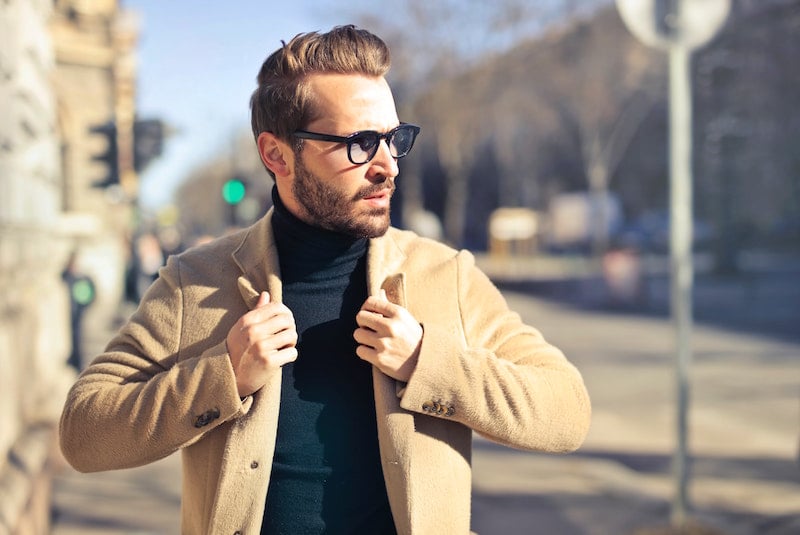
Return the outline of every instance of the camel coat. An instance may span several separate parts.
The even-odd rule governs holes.
[[[86,472],[133,467],[152,462],[181,450],[183,467],[182,532],[189,534],[258,534],[261,524],[276,438],[281,382],[279,370],[261,390],[241,401],[224,341],[231,326],[256,303],[260,291],[267,290],[276,301],[281,299],[281,283],[270,212],[252,227],[171,258],[133,316],[79,378],[67,397],[60,424],[60,445],[66,458],[77,470]],[[400,534],[465,534],[470,531],[471,441],[473,431],[498,443],[528,450],[566,452],[578,448],[589,429],[590,403],[581,375],[559,350],[546,343],[538,331],[522,323],[487,277],[475,267],[472,255],[394,228],[382,237],[369,241],[367,266],[369,295],[375,295],[384,287],[390,300],[407,308],[425,329],[417,367],[406,385],[373,370],[373,378],[382,467],[395,523]]]

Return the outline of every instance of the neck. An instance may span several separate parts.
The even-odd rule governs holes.
[[[302,221],[291,213],[282,202],[277,192],[277,188],[273,188],[273,199],[274,209],[272,223],[281,262],[300,263],[309,268],[328,266],[340,260],[361,256],[365,253],[368,241],[366,238],[358,238],[310,225]]]

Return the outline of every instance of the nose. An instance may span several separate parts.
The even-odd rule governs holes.
[[[399,169],[397,160],[391,154],[387,140],[382,140],[373,159],[369,162],[370,166],[368,173],[368,178],[373,179],[376,177],[381,177],[393,179],[399,174]]]

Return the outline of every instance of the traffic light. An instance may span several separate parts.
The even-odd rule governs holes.
[[[246,186],[243,180],[238,178],[234,178],[224,182],[222,189],[222,197],[225,202],[230,205],[237,205],[245,198],[246,192]]]
[[[103,124],[90,127],[89,131],[93,134],[97,134],[104,138],[106,145],[102,152],[92,156],[92,160],[105,164],[106,169],[106,173],[105,177],[92,183],[92,187],[103,188],[107,188],[120,183],[119,160],[116,124],[112,121]]]
[[[165,134],[165,124],[159,119],[137,119],[134,123],[133,133],[134,137],[134,170],[138,173],[144,170],[151,161],[161,155],[163,151],[163,145]]]
[[[246,195],[247,191],[247,187],[244,180],[240,178],[235,177],[228,180],[223,184],[221,192],[223,199],[227,206],[227,212],[226,216],[228,224],[235,227],[239,225],[240,221],[239,210]]]

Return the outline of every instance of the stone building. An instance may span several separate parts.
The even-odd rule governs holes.
[[[137,28],[122,14],[117,0],[6,0],[0,3],[0,371],[0,534],[44,534],[49,532],[51,478],[61,462],[55,444],[55,427],[66,391],[76,374],[66,361],[71,349],[68,292],[61,275],[71,253],[77,253],[79,266],[95,280],[97,299],[90,309],[89,323],[109,322],[122,298],[123,276],[127,253],[126,237],[133,220],[137,182],[132,163],[132,133],[135,72],[132,58]],[[117,125],[119,185],[106,188],[92,187],[107,170],[92,160],[104,147],[89,130],[92,126],[111,122]]]

